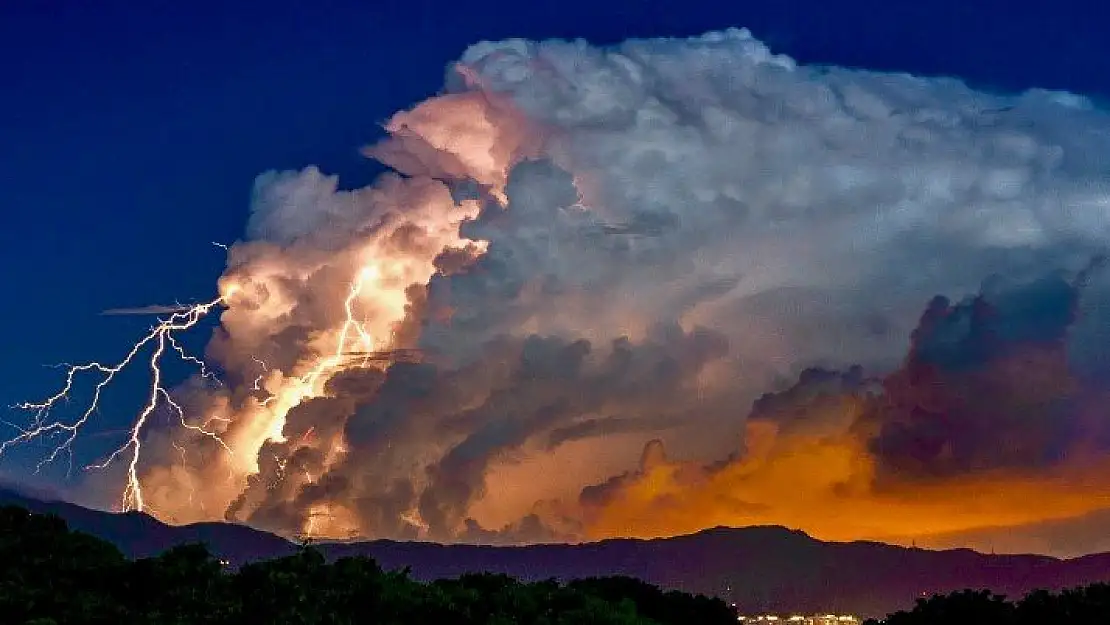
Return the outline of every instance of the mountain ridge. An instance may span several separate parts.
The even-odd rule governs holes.
[[[796,529],[764,525],[739,528],[719,526],[680,536],[665,538],[617,538],[588,543],[505,546],[396,541],[384,539],[355,542],[320,542],[315,545],[330,559],[361,555],[373,556],[385,569],[410,567],[414,578],[427,580],[475,571],[508,574],[525,580],[566,579],[610,575],[630,575],[663,587],[720,596],[747,612],[847,612],[876,617],[911,606],[916,597],[966,588],[986,588],[1015,598],[1037,588],[1056,589],[1110,580],[1110,552],[1065,559],[1033,554],[985,554],[966,548],[938,550],[890,545],[875,541],[825,542]],[[180,543],[205,542],[216,556],[236,564],[293,554],[299,545],[279,536],[234,523],[208,522],[173,527],[142,513],[113,513],[93,510],[62,501],[44,501],[10,490],[0,489],[0,505],[18,505],[34,512],[58,514],[73,529],[110,541],[129,557],[149,557]]]

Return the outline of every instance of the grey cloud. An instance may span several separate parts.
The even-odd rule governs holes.
[[[427,364],[394,363],[375,391],[368,379],[351,373],[343,384],[363,394],[356,409],[354,392],[307,401],[290,413],[285,433],[292,441],[312,422],[323,428],[325,419],[345,424],[344,439],[349,448],[342,463],[294,496],[302,516],[312,504],[327,500],[355,502],[367,531],[396,536],[413,529],[400,520],[402,514],[415,507],[434,538],[449,539],[466,524],[469,507],[484,495],[484,480],[492,465],[534,441],[550,440],[554,431],[592,422],[592,428],[648,432],[675,413],[675,405],[684,404],[682,389],[706,365],[727,355],[727,344],[706,329],[688,332],[669,326],[658,328],[644,344],[621,339],[598,351],[588,342],[536,336],[491,341],[482,352],[485,359],[455,370]],[[288,493],[271,488],[263,493],[260,481],[257,496],[273,503],[257,505],[250,522],[265,526],[297,520],[289,516]],[[290,455],[290,463],[315,471],[319,459],[299,451]],[[630,418],[605,426],[603,414],[635,414],[642,424]],[[427,451],[415,457],[404,454],[418,445]]]
[[[734,29],[689,39],[635,40],[604,48],[583,42],[514,40],[476,44],[448,74],[447,94],[401,114],[390,125],[393,137],[368,152],[397,169],[368,187],[347,191],[316,169],[262,175],[256,183],[247,241],[230,249],[228,280],[244,278],[244,301],[227,312],[209,351],[239,388],[257,375],[256,357],[289,374],[302,361],[314,337],[336,327],[342,299],[369,239],[383,252],[436,258],[431,281],[399,286],[407,306],[391,347],[417,348],[426,362],[393,364],[386,373],[349,371],[330,383],[329,398],[307,401],[287,415],[289,442],[264,446],[261,471],[235,509],[280,530],[297,525],[313,502],[341,500],[356,508],[366,533],[401,536],[414,530],[398,517],[418,507],[436,536],[488,536],[467,521],[490,467],[517,454],[545,453],[560,441],[619,432],[668,433],[667,446],[710,461],[723,431],[738,432],[751,402],[764,395],[754,416],[796,425],[786,410],[872,385],[859,370],[834,375],[854,364],[890,380],[903,370],[910,341],[915,361],[995,363],[997,353],[975,356],[962,333],[971,314],[965,304],[939,303],[948,320],[923,343],[911,335],[923,304],[935,295],[975,292],[985,276],[998,275],[1023,286],[988,283],[982,297],[1014,313],[990,329],[1027,346],[1049,327],[1091,378],[1110,371],[1103,356],[1109,284],[1101,275],[1076,306],[1089,314],[1062,325],[1063,312],[1011,293],[1028,289],[1036,302],[1058,301],[1071,288],[1043,278],[1045,266],[1075,268],[1106,247],[1110,196],[1110,116],[1079,97],[1060,93],[988,94],[953,80],[799,64],[770,50],[746,31]],[[490,126],[505,145],[462,141],[473,153],[455,150],[425,131],[436,115],[462,112],[466,124]],[[266,454],[297,459],[315,469],[312,486],[291,492],[272,486],[280,469]],[[297,438],[312,429],[348,446],[334,464],[297,450]],[[469,248],[446,247],[430,229],[442,221],[476,242]],[[875,445],[892,459],[913,456],[892,428]],[[442,214],[461,202],[481,202],[477,218],[449,220]],[[289,303],[288,309],[259,325],[267,302]],[[474,129],[451,118],[442,127],[470,140]],[[907,413],[881,419],[917,431]],[[504,206],[495,199],[502,173],[507,175]],[[977,437],[968,457],[983,458],[984,439]],[[507,153],[515,155],[508,172],[493,172]],[[782,383],[809,369],[796,389]]]

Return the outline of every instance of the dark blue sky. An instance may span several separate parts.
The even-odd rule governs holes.
[[[1105,96],[1110,93],[1110,41],[1104,41],[1104,16],[1093,13],[1096,3],[1017,3],[986,0],[753,2],[646,0],[530,0],[468,3],[415,0],[222,2],[6,0],[0,5],[0,210],[6,223],[0,231],[1,298],[6,323],[0,331],[0,405],[43,396],[60,380],[44,363],[117,357],[151,319],[97,316],[106,308],[209,298],[224,261],[211,241],[229,242],[241,234],[252,178],[263,170],[316,164],[343,177],[347,187],[366,183],[376,170],[356,150],[379,135],[379,122],[437,90],[446,64],[479,39],[581,37],[603,44],[631,37],[691,35],[731,26],[746,26],[775,49],[802,61],[959,76],[978,84],[1008,90],[1039,86]],[[128,380],[96,427],[115,429],[130,419],[138,380]],[[0,462],[0,471],[17,472],[31,448]],[[78,448],[90,455],[119,440],[101,436]]]

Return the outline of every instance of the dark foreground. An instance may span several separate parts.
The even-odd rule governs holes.
[[[467,574],[455,579],[422,583],[410,578],[407,570],[386,572],[368,557],[341,558],[330,564],[319,551],[308,546],[289,556],[246,565],[233,572],[200,545],[177,546],[154,558],[128,560],[110,543],[69,529],[59,517],[32,514],[21,508],[0,507],[0,622],[31,625],[125,624],[132,625],[239,624],[354,625],[720,625],[736,623],[732,611],[722,600],[663,590],[632,578],[601,578],[563,583],[552,582],[522,583],[501,574]]]
[[[913,610],[898,612],[881,621],[886,625],[1104,625],[1110,622],[1110,584],[1098,584],[1056,593],[1036,591],[1017,601],[1007,601],[1005,597],[985,591],[965,591],[919,600]],[[865,625],[877,623],[869,620]]]
[[[410,577],[408,570],[385,571],[369,556],[344,557],[329,563],[318,550],[307,546],[288,556],[247,564],[233,571],[201,545],[179,545],[154,558],[128,559],[112,544],[86,534],[70,531],[59,517],[33,514],[18,507],[0,507],[0,622],[31,625],[128,624],[172,625],[265,623],[269,624],[466,625],[723,625],[737,622],[733,612],[722,600],[663,589],[629,577],[590,578],[563,583],[548,581],[525,583],[500,574],[475,573],[423,583]],[[884,622],[890,625],[1089,625],[1110,623],[1110,584],[1100,584],[1056,593],[1037,591],[1014,603],[987,591],[965,591],[919,601],[913,610],[892,614]]]
[[[720,527],[690,535],[650,540],[613,540],[572,545],[489,546],[380,541],[315,544],[328,563],[343,557],[368,556],[388,570],[412,566],[412,577],[425,583],[474,571],[504,574],[530,583],[553,577],[565,582],[580,578],[613,576],[634,577],[663,588],[723,597],[746,613],[883,615],[914,605],[914,598],[954,592],[964,588],[983,588],[1012,597],[1023,597],[1038,588],[1063,589],[1110,581],[1110,552],[1063,560],[1041,555],[992,555],[963,550],[932,551],[871,542],[829,543],[783,527]],[[142,513],[115,514],[5,491],[0,483],[0,505],[15,505],[40,514],[58,514],[75,530],[103,538],[133,560],[160,555],[174,545],[203,542],[215,556],[236,566],[296,554],[297,544],[241,524],[216,523],[170,526]]]
[[[966,549],[938,551],[868,542],[825,542],[783,527],[712,528],[689,535],[650,540],[618,539],[571,545],[488,546],[381,540],[314,544],[328,562],[355,556],[369,556],[387,570],[411,567],[411,578],[425,582],[454,577],[473,571],[504,574],[521,581],[538,582],[552,577],[564,582],[576,579],[616,576],[636,578],[660,587],[720,597],[739,606],[743,613],[884,615],[913,605],[915,598],[949,593],[967,588],[984,589],[1019,598],[1037,589],[1059,590],[1110,581],[1110,552],[1065,560],[1039,555],[982,554]],[[4,489],[0,483],[0,505],[13,505],[43,514],[58,514],[71,528],[108,541],[130,559],[150,558],[180,544],[205,543],[217,558],[229,561],[233,566],[293,555],[299,546],[280,537],[242,525],[216,522],[172,527],[142,513],[111,514],[58,501],[46,501]]]

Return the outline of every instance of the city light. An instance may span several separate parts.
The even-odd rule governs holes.
[[[858,617],[851,615],[840,615],[828,614],[807,616],[795,615],[785,617],[767,614],[750,616],[739,615],[737,621],[747,624],[758,624],[787,623],[791,625],[858,625],[863,622]]]

